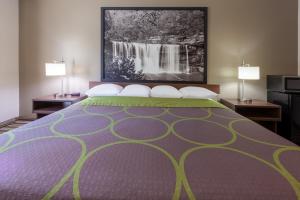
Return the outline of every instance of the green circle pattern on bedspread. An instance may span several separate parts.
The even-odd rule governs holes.
[[[48,165],[58,165],[57,169],[52,169],[58,171],[44,188],[49,188],[41,198],[46,199],[65,197],[63,195],[72,195],[74,199],[92,199],[98,197],[113,199],[122,198],[140,199],[147,197],[151,199],[216,199],[220,198],[229,199],[235,199],[235,190],[239,190],[241,195],[252,194],[254,199],[259,199],[265,194],[269,194],[269,199],[278,199],[283,198],[281,191],[289,192],[290,199],[300,199],[300,172],[294,167],[299,164],[300,148],[288,142],[259,126],[227,109],[215,108],[157,108],[123,107],[85,106],[78,104],[70,108],[41,119],[38,123],[29,124],[21,128],[3,135],[0,141],[0,161],[6,162],[6,154],[14,155],[23,147],[24,155],[29,148],[33,149],[37,154],[25,157],[34,162],[38,162],[46,156],[50,159],[43,160],[41,166]],[[46,155],[46,150],[52,148],[54,154]],[[237,199],[244,199],[248,196],[238,196]],[[58,168],[61,162],[65,168]],[[132,198],[131,191],[136,190]],[[0,172],[5,173],[5,167]],[[113,188],[114,193],[108,193]],[[264,177],[272,178],[267,181]],[[125,175],[120,178],[118,174]],[[68,156],[67,160],[62,156]]]

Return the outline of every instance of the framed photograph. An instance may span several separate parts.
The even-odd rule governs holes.
[[[168,7],[158,8],[149,7],[145,8],[113,7],[102,7],[101,10],[101,38],[101,47],[102,81],[119,82],[176,82],[207,83],[207,7],[189,8]]]

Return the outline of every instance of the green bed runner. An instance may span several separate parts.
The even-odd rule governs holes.
[[[224,106],[218,102],[210,99],[189,99],[167,98],[156,98],[134,97],[125,97],[115,96],[113,97],[90,97],[86,99],[81,102],[82,105],[93,106],[111,106],[134,107],[204,107],[225,108],[225,106]]]

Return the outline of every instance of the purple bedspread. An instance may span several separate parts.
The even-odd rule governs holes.
[[[158,200],[179,199],[200,199],[205,200],[212,199],[233,200],[237,199],[286,200],[300,199],[300,148],[273,133],[229,110],[220,108],[168,108],[84,106],[78,104],[26,125],[9,133],[0,136],[0,200],[71,199],[103,200],[118,199],[139,200],[154,199]]]

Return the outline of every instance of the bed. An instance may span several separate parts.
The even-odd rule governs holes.
[[[0,199],[20,199],[24,200],[47,199],[86,199],[90,200],[101,199],[105,200],[116,199],[155,199],[159,200],[176,199],[226,199],[231,200],[238,199],[287,200],[300,199],[300,151],[299,147],[212,100],[176,99],[128,97],[94,97],[85,100],[63,110],[33,122],[0,136]],[[218,92],[218,86],[205,85],[206,87]],[[91,86],[101,83],[92,82]]]

